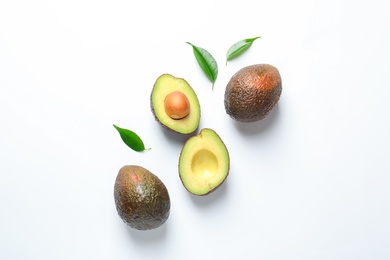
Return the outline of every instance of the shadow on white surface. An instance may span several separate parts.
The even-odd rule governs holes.
[[[167,236],[168,225],[168,221],[161,226],[155,229],[151,230],[137,230],[128,226],[126,227],[129,235],[134,243],[137,244],[144,244],[159,243],[159,241],[163,241]]]
[[[236,121],[232,119],[232,121],[234,125],[241,133],[245,135],[250,136],[256,135],[267,131],[269,130],[276,125],[277,122],[280,118],[280,106],[279,104],[274,107],[274,108],[265,118],[259,121],[250,123],[245,123]]]
[[[191,198],[191,199],[196,206],[200,208],[205,208],[210,206],[222,200],[227,198],[229,175],[226,180],[215,190],[207,195],[201,196],[194,195],[190,193],[188,193]]]
[[[171,141],[180,145],[180,146],[184,145],[184,144],[189,138],[198,134],[199,128],[196,130],[191,134],[187,134],[187,135],[174,132],[174,131],[161,127],[162,128],[161,132],[162,131],[165,137]]]

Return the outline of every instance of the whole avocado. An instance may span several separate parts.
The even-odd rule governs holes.
[[[162,181],[155,175],[143,167],[134,165],[126,165],[120,169],[115,182],[114,191],[114,196],[116,208],[119,215],[125,223],[135,229],[142,230],[147,230],[154,229],[160,226],[168,219],[170,211],[170,198],[166,187]]]
[[[245,67],[234,74],[228,83],[225,90],[224,102],[226,113],[235,120],[242,122],[254,122],[265,118],[268,114],[276,105],[280,97],[282,90],[282,82],[280,74],[277,68],[268,64],[258,64]]]

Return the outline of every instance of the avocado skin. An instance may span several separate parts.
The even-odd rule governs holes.
[[[166,187],[162,181],[155,175],[143,167],[134,165],[126,165],[120,169],[115,182],[114,191],[114,196],[116,208],[119,215],[125,223],[135,229],[142,230],[147,230],[154,229],[160,226],[168,219],[170,211],[170,198]]]
[[[241,122],[254,122],[265,118],[277,103],[282,92],[282,82],[280,74],[277,68],[268,64],[257,64],[245,67],[234,74],[231,78],[226,87],[225,92],[224,102],[226,113],[232,118]]]

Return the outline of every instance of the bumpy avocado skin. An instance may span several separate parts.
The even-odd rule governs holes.
[[[280,74],[277,68],[268,64],[256,64],[244,68],[235,73],[231,78],[226,87],[224,101],[226,113],[235,120],[242,122],[254,122],[265,118],[277,103],[282,92],[282,82]]]
[[[126,165],[121,168],[116,179],[114,189],[114,196],[116,208],[119,215],[125,223],[135,229],[142,230],[147,230],[154,229],[160,226],[168,219],[170,211],[170,198],[166,187],[162,181],[155,175],[146,169],[140,166],[130,165]]]

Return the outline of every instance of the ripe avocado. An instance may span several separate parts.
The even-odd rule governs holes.
[[[224,143],[215,131],[208,128],[203,128],[199,134],[188,139],[182,149],[179,160],[179,172],[180,178],[185,188],[191,193],[197,195],[205,195],[213,191],[223,183],[228,175],[230,166],[230,160],[228,151]]]
[[[151,109],[156,119],[161,125],[170,130],[183,134],[189,134],[194,132],[198,127],[200,120],[200,105],[196,94],[188,82],[181,78],[177,78],[169,74],[162,74],[155,82],[151,95]]]
[[[116,179],[114,189],[114,196],[117,212],[124,222],[133,228],[140,230],[148,230],[156,228],[160,226],[168,219],[170,211],[170,198],[165,185],[158,177],[143,167],[132,165],[126,165],[121,168]]]
[[[282,90],[282,84],[281,77],[278,70],[274,66],[267,64],[256,64],[244,68],[235,73],[231,78],[226,87],[224,101],[226,113],[235,120],[243,122],[252,122],[260,120],[267,116],[277,103],[280,97]]]

